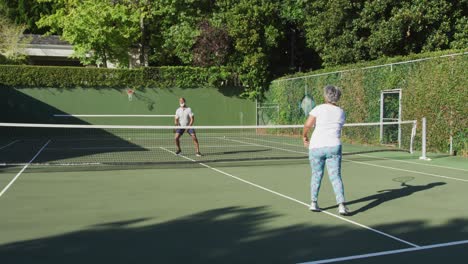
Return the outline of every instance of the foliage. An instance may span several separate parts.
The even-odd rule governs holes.
[[[25,33],[42,34],[48,31],[50,29],[39,29],[36,24],[42,15],[51,14],[56,11],[52,3],[42,3],[35,0],[0,0],[0,14],[1,14],[7,17],[15,23],[19,25],[25,25],[26,27]]]
[[[200,24],[201,34],[197,39],[193,51],[194,54],[193,59],[193,64],[197,66],[203,66],[201,67],[212,66],[220,66],[225,64],[231,47],[231,40],[226,30],[225,29],[217,28],[213,27],[208,21],[202,21]]]
[[[466,31],[466,13],[468,1],[445,1],[416,0],[394,1],[389,0],[371,1],[321,0],[310,2],[306,9],[304,25],[309,45],[318,51],[325,65],[336,65],[374,59],[385,56],[392,56],[446,49],[450,47],[457,48],[466,48],[462,44],[467,42]]]
[[[212,21],[216,25],[224,25],[233,41],[233,52],[228,64],[237,69],[241,83],[246,87],[246,94],[248,97],[255,98],[267,84],[268,80],[269,60],[269,55],[272,49],[278,45],[278,42],[282,35],[281,31],[281,22],[279,16],[279,2],[275,2],[263,0],[224,0],[222,1],[217,1],[217,12],[214,13]]]
[[[54,14],[43,17],[37,22],[40,27],[46,26],[51,27],[52,32],[62,32],[62,38],[73,44],[75,53],[74,56],[80,59],[85,64],[101,64],[107,67],[107,63],[113,61],[118,63],[122,67],[128,66],[129,58],[129,53],[132,47],[137,41],[140,35],[139,24],[140,20],[140,16],[139,12],[135,12],[130,0],[113,1],[109,0],[104,1],[98,0],[73,1],[63,0],[42,0],[45,1],[53,1],[60,6]]]
[[[56,33],[75,46],[75,55],[85,64],[101,64],[105,66],[108,61],[117,62],[120,67],[127,67],[130,53],[139,52],[140,63],[145,66],[202,66],[221,65],[230,67],[238,76],[239,81],[245,89],[245,96],[252,98],[260,96],[272,78],[292,72],[373,60],[385,60],[390,57],[411,55],[415,53],[453,49],[466,49],[468,45],[468,0],[451,1],[415,0],[392,1],[388,0],[363,0],[357,1],[335,0],[282,0],[276,1],[260,0],[43,0],[0,0],[0,6],[16,23],[25,23],[34,31],[50,28],[50,33]],[[35,23],[39,18],[40,29],[35,29]]]
[[[468,155],[467,133],[468,121],[468,107],[467,103],[468,93],[466,86],[468,62],[468,56],[466,55],[435,57],[429,60],[422,60],[411,63],[389,65],[382,67],[376,67],[326,73],[318,73],[308,76],[300,76],[287,79],[280,79],[273,81],[266,95],[264,102],[278,104],[280,111],[275,121],[279,124],[301,124],[306,119],[297,106],[305,91],[305,90],[314,97],[317,103],[323,103],[322,88],[327,84],[332,84],[341,87],[343,93],[340,105],[346,110],[348,123],[361,122],[379,122],[380,92],[384,90],[401,88],[403,90],[402,113],[402,120],[420,120],[426,116],[428,124],[428,149],[432,151],[448,152],[449,137],[453,137],[454,149],[464,156]],[[374,65],[370,63],[366,65],[360,63],[360,67]],[[420,143],[420,137],[416,142]]]
[[[222,67],[209,67],[205,68],[191,67],[148,67],[136,69],[117,69],[95,68],[71,67],[48,67],[16,65],[0,65],[0,86],[23,87],[54,87],[63,88],[86,87],[95,87],[111,88],[130,87],[138,89],[148,87],[168,88],[173,87],[190,88],[210,86],[220,87],[232,81],[232,74],[229,69]]]
[[[7,18],[0,15],[0,54],[3,58],[4,63],[10,62],[15,63],[20,62],[25,59],[24,49],[25,45],[29,42],[29,39],[21,37],[26,27],[23,25],[16,25],[10,22]]]
[[[153,0],[151,11],[152,17],[148,22],[148,30],[152,33],[149,40],[152,51],[150,58],[152,65],[191,65],[193,60],[193,48],[197,39],[201,32],[199,28],[200,22],[206,19],[212,11],[212,1],[208,0]]]

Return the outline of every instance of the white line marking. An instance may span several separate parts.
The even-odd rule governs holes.
[[[424,246],[422,246],[415,248],[411,248],[395,250],[386,251],[366,254],[352,256],[336,258],[320,260],[301,263],[304,264],[317,264],[337,262],[343,261],[350,260],[360,259],[387,255],[403,253],[408,252],[424,250],[443,247],[453,246],[457,245],[468,244],[468,240],[464,240],[462,241],[458,241],[446,243],[436,244]]]
[[[139,114],[131,115],[122,115],[102,114],[55,114],[52,116],[57,117],[173,117],[176,115],[146,115],[142,114],[138,115]]]
[[[405,163],[414,164],[418,165],[435,167],[447,169],[457,170],[464,171],[468,171],[467,169],[457,168],[444,166],[431,164],[414,162],[410,161],[393,159],[392,158],[380,157],[368,155],[362,154],[358,154],[356,155],[378,159],[390,160]]]
[[[54,147],[48,148],[48,151],[53,150],[65,151],[68,150],[99,150],[101,149],[112,150],[139,149],[137,150],[148,149],[159,149],[162,147],[167,147],[165,148],[174,147],[171,145],[169,146],[136,146],[120,147],[112,146],[106,147],[108,146],[96,147]],[[202,147],[207,148],[214,148],[235,147],[252,147],[249,145],[228,145],[220,146],[218,145],[216,146],[205,145]]]
[[[58,166],[62,167],[63,166],[77,166],[75,167],[82,166],[88,166],[101,165],[105,165],[105,163],[90,162],[74,163],[50,163],[44,162],[46,163],[0,163],[0,166],[19,166],[32,165],[51,166],[51,167]]]
[[[296,151],[287,149],[281,148],[265,145],[264,145],[253,143],[237,140],[231,139],[227,139],[227,138],[223,140],[231,141],[239,143],[248,144],[253,146],[257,146],[269,148],[276,149],[288,152],[303,154],[307,155],[307,152]]]
[[[235,176],[228,173],[215,168],[182,155],[178,155],[183,158],[199,164],[200,165],[235,179],[255,187],[282,197],[308,207],[310,205],[304,202],[303,202],[291,197],[272,190],[251,182]],[[358,226],[371,231],[406,244],[415,247],[419,247],[419,246],[410,242],[404,240],[383,232],[361,224],[356,222],[337,215],[331,213],[326,211],[321,211],[328,215],[339,219]],[[175,153],[165,148],[160,148],[175,155]]]
[[[9,183],[0,193],[0,198],[8,189],[16,180],[22,173],[35,159],[45,148],[50,142],[52,140],[48,140],[42,147],[35,155],[18,173]]]
[[[374,156],[362,154],[354,154],[354,155],[378,159],[389,160],[399,162],[424,166],[428,166],[441,168],[448,169],[464,171],[468,171],[467,169],[457,168],[445,166],[431,164],[414,162],[410,161],[394,159],[391,158]],[[298,144],[293,144],[268,140],[255,139],[251,138],[244,138],[247,139],[259,141],[277,144],[300,147]],[[347,152],[351,154],[353,153],[351,152]]]
[[[282,142],[278,142],[269,140],[265,140],[253,138],[245,138],[244,136],[244,139],[248,139],[252,140],[265,142],[277,144],[284,145],[292,146],[297,147],[301,147],[301,145],[295,144],[286,143]],[[301,139],[297,138],[295,138],[299,140]]]
[[[0,146],[0,150],[14,144],[17,142],[21,141],[19,140],[15,140],[13,141],[8,144],[1,147]]]
[[[158,129],[162,130],[185,129],[200,129],[215,130],[238,129],[244,129],[248,130],[253,131],[252,129],[272,128],[276,129],[281,128],[297,128],[304,127],[301,125],[273,125],[275,126],[267,125],[258,126],[256,125],[249,125],[243,126],[239,125],[223,126],[161,126],[153,126],[145,125],[141,126],[137,125],[95,125],[73,124],[49,124],[27,123],[0,123],[0,127],[20,127],[24,128],[28,127],[43,128],[62,128],[93,129],[120,129],[118,130],[127,129],[149,129],[154,130]],[[386,122],[383,124],[389,124],[392,122]],[[382,123],[371,123],[377,125]]]
[[[407,172],[418,174],[420,174],[430,176],[441,178],[449,179],[453,180],[458,181],[468,182],[468,179],[463,179],[451,177],[435,174],[428,173],[415,171],[403,169],[387,166],[379,165],[363,162],[356,161],[344,159],[343,160],[360,164],[377,167],[383,168],[390,169]]]
[[[458,181],[468,182],[468,179],[463,179],[435,174],[428,173],[416,171],[397,168],[388,166],[378,165],[370,163],[355,161],[347,159],[343,159],[343,161],[347,161],[349,162],[361,164],[371,166],[383,168],[390,169],[407,172],[435,177],[449,179],[453,180]],[[307,152],[302,152],[291,150],[264,145],[251,143],[247,142],[228,139],[225,140],[228,140],[233,141],[241,143],[254,145],[277,149],[282,150],[289,152],[299,153],[306,154],[307,156]]]

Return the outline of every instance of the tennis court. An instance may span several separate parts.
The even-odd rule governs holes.
[[[408,153],[409,138],[403,136],[403,147],[387,146],[374,147],[369,144],[346,144],[342,150],[347,153],[343,160],[343,176],[348,204],[353,214],[345,217],[338,215],[331,187],[325,175],[319,199],[323,212],[316,213],[308,211],[310,175],[307,153],[296,134],[300,127],[268,127],[213,129],[197,128],[203,157],[195,157],[192,141],[184,134],[182,155],[175,156],[171,128],[154,131],[150,127],[140,130],[128,127],[34,127],[34,134],[30,134],[31,128],[3,127],[0,145],[0,213],[0,258],[3,263],[126,263],[130,262],[167,263],[324,263],[341,261],[345,263],[418,263],[461,262],[468,257],[468,213],[467,208],[468,164],[464,158],[432,155],[430,162],[419,160],[420,153]]]

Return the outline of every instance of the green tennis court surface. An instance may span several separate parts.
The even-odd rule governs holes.
[[[331,187],[325,175],[319,199],[324,212],[316,213],[308,211],[310,174],[305,151],[295,137],[251,139],[253,135],[236,133],[237,137],[211,135],[209,143],[200,132],[203,157],[194,157],[191,140],[184,135],[183,156],[174,156],[172,142],[139,141],[121,136],[112,139],[111,143],[101,140],[90,143],[84,140],[60,142],[56,136],[53,140],[4,138],[0,149],[2,160],[11,165],[0,167],[0,263],[271,263],[334,262],[342,260],[351,263],[417,263],[462,262],[468,258],[468,212],[467,208],[468,166],[466,159],[433,155],[430,162],[418,160],[419,155],[400,151],[372,151],[367,147],[345,146],[344,150],[359,153],[343,157],[343,176],[348,203],[353,214],[346,217],[338,216]],[[120,165],[94,166],[92,162],[105,164],[115,158]],[[170,163],[150,163],[155,159],[162,159]],[[137,163],[142,160],[151,166]]]

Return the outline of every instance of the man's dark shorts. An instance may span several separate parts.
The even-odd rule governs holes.
[[[176,133],[181,135],[182,136],[187,129],[178,129],[177,128]],[[193,129],[188,129],[187,133],[190,135],[194,135],[195,134],[195,130]]]

